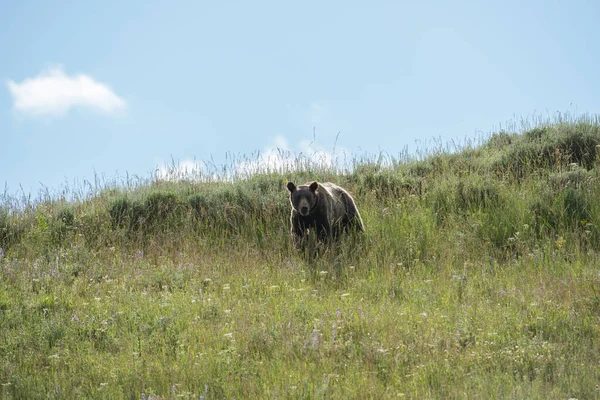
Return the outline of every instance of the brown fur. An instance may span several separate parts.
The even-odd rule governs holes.
[[[357,207],[351,195],[341,187],[329,182],[319,183],[314,182],[296,187],[291,181],[286,185],[290,193],[290,201],[292,208],[290,220],[292,238],[296,241],[304,239],[311,230],[315,230],[320,241],[332,237],[336,237],[341,233],[355,229],[359,231],[364,231],[364,226]]]

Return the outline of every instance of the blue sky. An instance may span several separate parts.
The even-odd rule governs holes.
[[[43,185],[52,189],[93,178],[94,174],[108,178],[125,174],[147,176],[164,163],[211,160],[218,165],[227,163],[226,154],[245,155],[280,147],[297,152],[308,152],[314,129],[318,143],[310,148],[326,155],[332,151],[338,133],[337,148],[350,153],[374,154],[382,150],[394,155],[435,138],[445,141],[478,137],[517,117],[562,112],[597,113],[600,109],[600,27],[600,4],[596,1],[439,1],[417,2],[389,1],[311,1],[295,2],[267,1],[131,1],[92,2],[40,1],[4,2],[0,12],[0,180],[10,193],[23,190],[36,192]]]

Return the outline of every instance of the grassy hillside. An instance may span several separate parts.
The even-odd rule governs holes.
[[[90,185],[43,197],[39,202],[5,197],[0,217],[0,388],[2,398],[376,398],[404,396],[410,398],[599,398],[600,348],[600,124],[596,118],[542,124],[521,134],[500,132],[479,144],[451,152],[433,151],[421,160],[357,159],[350,170],[297,161],[297,169],[288,173],[272,172],[218,181],[206,176],[187,181],[129,180],[121,185]],[[286,179],[301,182],[314,179],[338,183],[353,192],[368,232],[345,238],[337,244],[297,251],[290,246]]]

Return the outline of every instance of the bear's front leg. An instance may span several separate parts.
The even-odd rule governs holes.
[[[306,230],[296,213],[291,218],[291,237],[293,245],[297,248],[302,247],[306,240]]]
[[[325,222],[326,223],[321,223],[317,228],[317,235],[318,239],[320,242],[324,242],[328,240],[328,239],[331,235],[331,228],[329,224]]]

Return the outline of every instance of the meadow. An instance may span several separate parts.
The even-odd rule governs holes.
[[[219,399],[224,398],[600,398],[600,120],[592,115],[573,118],[555,118],[518,131],[500,131],[473,144],[432,148],[420,157],[365,156],[350,160],[349,166],[311,162],[299,155],[286,170],[274,168],[245,174],[225,168],[177,179],[127,177],[118,182],[91,182],[34,198],[4,194],[0,216],[0,389],[1,398]],[[290,245],[287,179],[299,183],[312,180],[335,182],[353,192],[367,231],[322,247],[312,243],[300,252]]]

